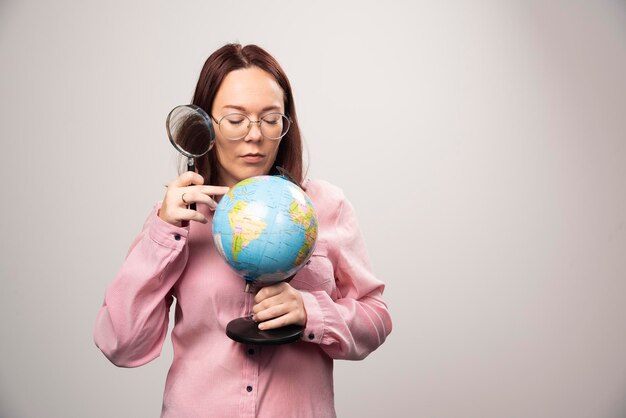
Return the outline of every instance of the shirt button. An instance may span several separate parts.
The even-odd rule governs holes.
[[[255,351],[253,348],[249,348],[248,351],[247,351],[249,355],[254,355]]]
[[[253,386],[247,386],[246,388],[247,392],[251,392],[253,388],[251,387]]]
[[[175,240],[178,241],[181,239],[181,236],[178,234],[177,233],[174,237]]]
[[[312,333],[311,332],[308,336],[309,339],[312,340],[315,338],[314,334]]]

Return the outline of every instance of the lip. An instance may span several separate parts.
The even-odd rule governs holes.
[[[241,157],[245,162],[252,163],[257,163],[263,160],[264,159],[264,155],[259,153],[248,153],[241,156]]]

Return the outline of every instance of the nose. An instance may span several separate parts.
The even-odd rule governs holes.
[[[263,137],[260,128],[260,121],[251,121],[250,124],[250,129],[248,133],[244,139],[246,141],[258,141],[262,140]]]

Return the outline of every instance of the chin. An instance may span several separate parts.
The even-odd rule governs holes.
[[[239,179],[238,181],[239,181],[252,177],[264,175],[268,174],[270,170],[270,168],[266,169],[268,170],[260,169],[251,169],[243,170],[235,177]]]

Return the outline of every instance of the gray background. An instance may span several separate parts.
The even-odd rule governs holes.
[[[341,417],[565,417],[626,417],[626,4],[622,1],[469,1],[431,2],[127,1],[64,0],[52,2],[5,0],[0,3],[0,101],[1,169],[0,417],[154,417],[159,415],[165,375],[172,356],[169,336],[161,358],[139,369],[117,369],[92,344],[92,327],[105,291],[148,212],[176,172],[176,154],[165,139],[164,118],[173,106],[189,102],[202,64],[208,54],[226,42],[258,43],[276,56],[291,78],[310,159],[310,175],[341,185],[356,207],[377,274],[387,283],[386,296],[394,321],[394,332],[381,348],[363,362],[336,362],[336,406]]]

